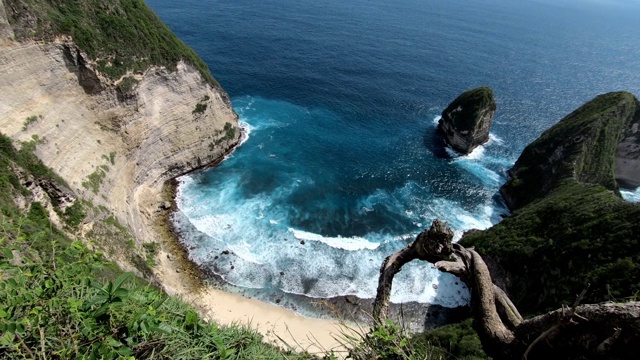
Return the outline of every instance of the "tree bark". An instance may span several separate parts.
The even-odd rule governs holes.
[[[525,320],[505,292],[493,283],[486,264],[477,252],[452,243],[452,233],[443,222],[436,219],[430,228],[419,234],[413,243],[386,258],[381,267],[377,295],[374,305],[374,318],[378,326],[386,319],[393,279],[402,266],[410,261],[417,259],[434,263],[436,268],[459,277],[471,290],[471,304],[476,328],[486,354],[495,359],[539,359],[552,358],[575,359],[625,359],[640,352],[640,302],[592,304],[578,306],[578,300],[573,308],[563,308]]]

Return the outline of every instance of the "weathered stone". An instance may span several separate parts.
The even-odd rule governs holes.
[[[488,87],[481,87],[476,89],[468,90],[460,95],[442,112],[442,116],[439,122],[438,128],[444,135],[446,141],[453,149],[463,154],[468,154],[478,146],[483,144],[489,140],[489,131],[496,107],[492,89]]]

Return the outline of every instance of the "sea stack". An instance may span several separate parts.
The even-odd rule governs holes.
[[[439,122],[438,128],[444,135],[446,142],[455,150],[463,154],[468,154],[478,146],[483,144],[489,140],[489,133],[490,127],[496,108],[496,104],[494,98],[492,89],[488,87],[481,87],[466,91],[460,95],[442,112],[442,116]]]

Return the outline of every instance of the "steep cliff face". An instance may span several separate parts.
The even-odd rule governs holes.
[[[443,133],[448,144],[457,151],[463,154],[468,154],[476,147],[483,144],[489,140],[489,133],[490,127],[496,108],[496,104],[493,95],[492,89],[488,87],[482,87],[466,91],[458,96],[442,113],[438,128]]]
[[[638,134],[638,123],[640,119],[640,103],[631,93],[617,92],[598,96],[570,114],[544,133],[536,140],[526,147],[514,166],[509,172],[510,178],[500,191],[508,206],[513,210],[520,208],[535,200],[541,198],[559,185],[562,180],[573,179],[581,183],[601,185],[611,190],[617,191],[618,186],[616,178],[630,185],[638,183],[640,164],[640,134]]]
[[[598,302],[633,297],[640,289],[640,224],[637,220],[640,216],[640,204],[630,203],[620,199],[617,181],[622,178],[637,182],[634,170],[638,160],[637,124],[640,117],[640,104],[633,94],[619,92],[601,95],[577,109],[544,133],[526,148],[510,172],[511,177],[500,191],[514,214],[488,230],[468,235],[462,240],[462,244],[475,246],[478,252],[491,259],[493,265],[492,276],[500,281],[521,310],[525,312],[535,312],[572,302],[576,294],[590,284],[584,302]],[[502,277],[495,269],[504,272]]]
[[[153,66],[141,73],[131,74],[113,81],[96,71],[95,63],[67,37],[44,43],[31,41],[17,42],[8,41],[0,45],[0,107],[0,131],[19,141],[30,141],[35,135],[39,140],[35,151],[40,159],[65,179],[74,192],[112,211],[121,222],[129,227],[138,241],[157,238],[151,226],[160,202],[160,192],[164,181],[217,159],[238,142],[240,135],[236,115],[228,104],[226,94],[204,81],[200,71],[183,62],[178,63],[174,71]]]

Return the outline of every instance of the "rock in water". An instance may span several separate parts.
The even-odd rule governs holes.
[[[492,89],[488,87],[481,87],[474,89],[468,90],[457,97],[442,113],[438,128],[443,133],[448,144],[455,150],[463,154],[468,154],[476,147],[483,144],[489,140],[489,130],[496,108],[496,104],[494,98]]]

